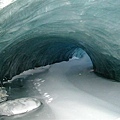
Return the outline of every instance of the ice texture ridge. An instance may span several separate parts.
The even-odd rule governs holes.
[[[120,81],[120,0],[17,0],[0,10],[0,80],[6,79],[10,79],[14,76],[24,71],[32,68],[69,60],[72,56],[76,50],[81,50],[78,48],[81,48],[88,54],[92,61],[95,73],[96,73],[107,78],[117,80],[115,81]]]

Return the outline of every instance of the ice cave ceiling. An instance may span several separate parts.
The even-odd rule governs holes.
[[[120,0],[58,0],[16,0],[16,1],[1,9],[0,12],[0,80],[6,79],[10,79],[14,76],[24,71],[32,68],[54,63],[62,61],[66,61],[73,56],[74,53],[77,49],[80,53],[80,47],[88,54],[92,61],[95,73],[96,73],[107,78],[113,79],[120,82]]]

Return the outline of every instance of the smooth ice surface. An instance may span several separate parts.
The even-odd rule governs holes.
[[[7,116],[16,115],[28,112],[37,108],[41,105],[41,102],[35,98],[19,98],[21,99],[10,100],[6,102],[0,104],[0,115],[6,115]]]
[[[109,81],[100,77],[96,76],[93,72],[92,64],[87,55],[86,55],[81,59],[72,59],[69,61],[55,64],[48,67],[40,68],[34,70],[30,70],[25,72],[19,76],[14,77],[14,80],[11,81],[9,89],[9,99],[14,99],[24,97],[36,97],[36,98],[41,100],[43,104],[43,107],[32,113],[20,116],[10,117],[1,117],[5,120],[41,120],[39,119],[46,120],[100,120],[119,120],[120,116],[120,105],[119,101],[120,97],[119,90],[120,92],[120,83],[111,81]],[[21,81],[19,80],[21,79],[23,83],[23,87],[19,86]]]
[[[120,19],[120,0],[44,0],[17,0],[0,10],[0,72],[0,81],[10,79],[14,76],[19,74],[23,71],[50,64],[57,63],[63,61],[68,61],[74,54],[79,55],[81,52],[80,48],[86,51],[92,61],[94,69],[94,72],[105,77],[119,81],[120,81]]]

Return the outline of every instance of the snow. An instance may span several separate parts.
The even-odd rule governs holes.
[[[27,114],[23,116],[9,117],[6,118],[6,120],[27,120],[25,119],[34,120],[69,120],[119,120],[120,116],[120,105],[119,101],[120,97],[119,90],[120,92],[120,86],[119,82],[114,82],[97,76],[93,73],[92,64],[90,60],[86,54],[82,59],[72,59],[67,62],[56,63],[50,67],[46,67],[46,72],[44,66],[44,72],[41,72],[40,68],[37,70],[32,70],[30,71],[31,75],[27,73],[27,77],[22,81],[24,85],[23,87],[15,86],[17,80],[18,80],[19,83],[19,79],[12,80],[11,84],[13,84],[13,86],[11,85],[11,88],[9,92],[10,96],[9,100],[10,99],[19,98],[24,96],[25,97],[35,97],[44,103],[42,108],[30,114]],[[31,71],[33,71],[33,75]],[[78,74],[80,73],[81,75]]]

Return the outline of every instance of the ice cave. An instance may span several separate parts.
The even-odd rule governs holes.
[[[120,102],[119,104],[120,96],[119,94],[120,90],[120,20],[120,0],[45,0],[0,0],[0,78],[1,88],[4,87],[7,91],[0,89],[0,98],[4,93],[7,98],[6,101],[0,103],[0,117],[4,120],[27,120],[25,119],[34,120],[67,120],[65,119],[74,120],[120,120]],[[3,116],[7,114],[14,115],[13,111],[8,112],[9,106],[7,106],[7,109],[3,110],[3,106],[10,104],[9,100],[17,100],[16,105],[11,104],[10,110],[15,106],[14,110],[17,114],[19,100],[23,101],[22,97],[33,97],[40,99],[41,103],[38,106],[41,105],[39,109],[35,110],[31,113],[23,114],[19,116]],[[29,99],[29,104],[34,104],[33,108],[37,106]]]

